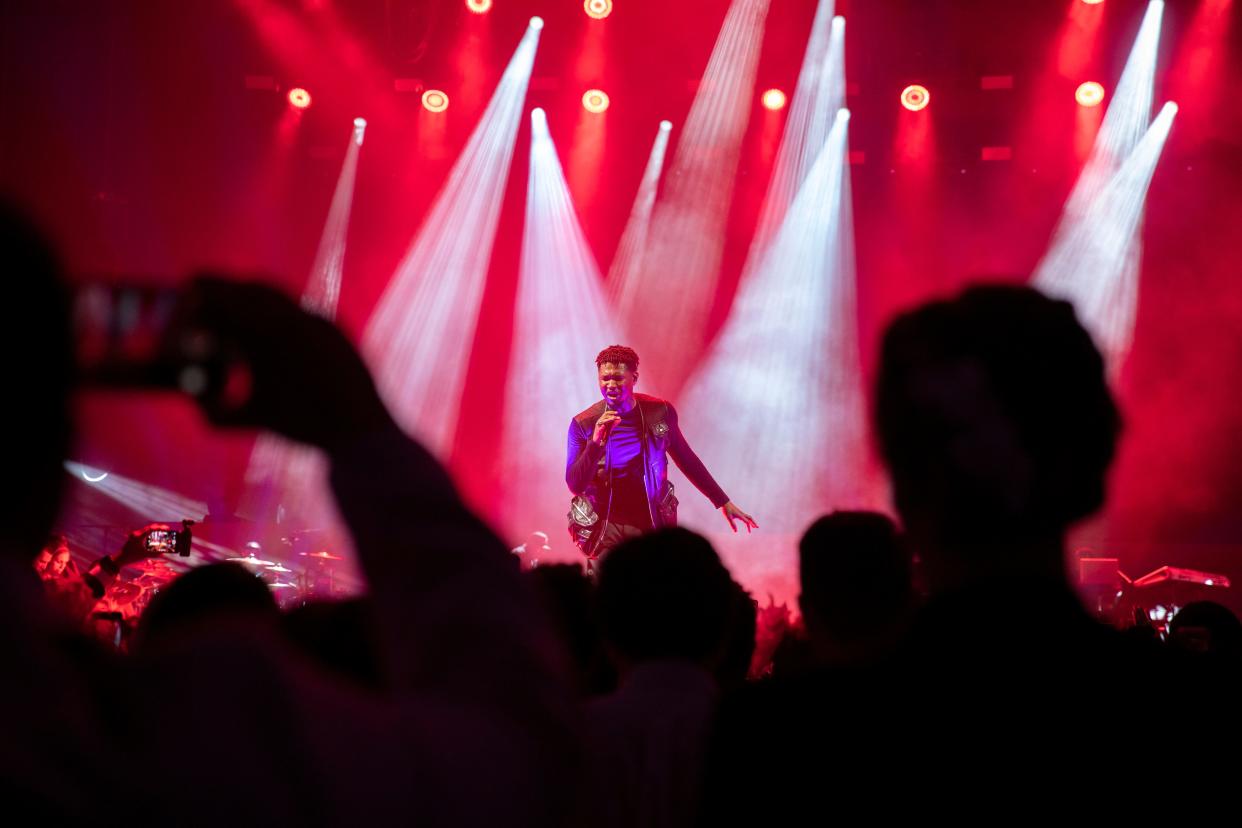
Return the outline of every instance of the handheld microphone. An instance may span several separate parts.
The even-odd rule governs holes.
[[[606,424],[605,430],[603,433],[602,440],[606,442],[616,424],[616,420]],[[604,401],[606,411],[616,411],[612,401],[605,396]]]

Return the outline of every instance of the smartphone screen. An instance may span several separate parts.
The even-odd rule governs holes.
[[[171,530],[152,530],[147,534],[146,543],[146,547],[147,551],[155,553],[166,553],[174,550],[176,543],[176,533]]]
[[[177,384],[178,368],[164,352],[169,324],[172,318],[178,295],[176,289],[151,285],[93,282],[81,286],[74,295],[73,316],[76,356],[80,383],[91,386],[175,388]]]

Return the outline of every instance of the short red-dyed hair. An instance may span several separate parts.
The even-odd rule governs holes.
[[[639,363],[639,358],[636,352],[629,347],[618,345],[612,345],[601,351],[596,358],[597,368],[606,363],[625,364],[633,371],[637,371]]]

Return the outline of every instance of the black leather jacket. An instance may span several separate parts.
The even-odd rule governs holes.
[[[667,457],[671,455],[678,468],[718,509],[730,500],[688,444],[679,428],[677,414],[670,402],[648,395],[634,394],[643,422],[644,484],[653,526],[658,528],[676,522],[665,517],[660,508],[667,482]],[[606,504],[608,477],[605,461],[607,448],[594,444],[591,439],[595,424],[606,406],[602,400],[575,416],[569,425],[566,478],[567,485],[573,494],[587,496],[598,511]]]

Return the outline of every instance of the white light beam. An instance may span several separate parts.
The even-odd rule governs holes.
[[[627,300],[618,309],[650,374],[660,377],[670,391],[677,390],[702,347],[708,314],[716,288],[725,239],[725,231],[742,142],[754,105],[754,79],[770,0],[736,0],[731,4],[677,144],[663,192],[654,209],[648,242],[634,289],[624,285],[617,293]]]
[[[1132,343],[1137,312],[1141,250],[1139,232],[1148,189],[1177,110],[1176,104],[1167,103],[1123,165],[1117,170],[1100,192],[1071,218],[1068,212],[1053,244],[1037,271],[1034,284],[1047,294],[1070,301],[1103,354],[1111,372],[1118,371]]]
[[[1033,274],[1032,284],[1047,294],[1073,302],[1084,325],[1092,333],[1113,374],[1119,370],[1132,340],[1138,299],[1141,250],[1139,230],[1147,185],[1144,181],[1138,203],[1117,189],[1124,184],[1115,180],[1148,130],[1164,2],[1153,0],[1148,5],[1135,40],[1088,159],[1070,195],[1046,253]],[[1116,232],[1129,227],[1130,237],[1123,243],[1116,243]],[[1133,184],[1143,177],[1130,174],[1123,181]],[[1120,206],[1128,211],[1114,214],[1107,211]]]
[[[525,223],[510,363],[507,376],[502,451],[504,479],[512,481],[504,521],[513,538],[523,538],[538,529],[561,539],[570,496],[564,484],[566,437],[570,417],[600,397],[593,360],[601,349],[622,340],[604,296],[601,275],[581,229],[543,109],[535,109],[531,115],[532,134]],[[568,548],[568,541],[553,547]]]
[[[672,123],[666,120],[660,123],[632,208],[609,271],[608,280],[609,295],[612,305],[619,307],[634,305],[636,297],[631,294],[638,286],[637,276],[641,270],[643,254],[648,241],[651,219],[672,127]]]
[[[690,439],[730,495],[756,517],[766,536],[761,549],[749,547],[730,562],[751,584],[790,571],[796,538],[814,518],[829,509],[861,506],[868,502],[865,479],[865,402],[857,344],[852,216],[848,164],[848,111],[840,110],[825,144],[754,274],[742,287],[725,326],[701,368],[689,382],[680,411]],[[719,517],[693,497],[683,500],[685,520],[708,532],[720,532]]]
[[[493,96],[414,241],[393,276],[364,334],[363,346],[385,400],[400,423],[443,459],[451,448],[468,361],[524,101],[543,21],[533,17]]]

